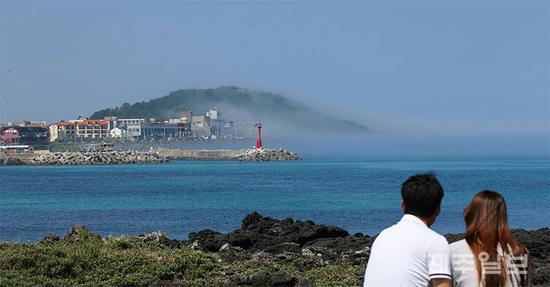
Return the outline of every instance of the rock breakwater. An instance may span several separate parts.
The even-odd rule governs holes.
[[[289,151],[285,149],[279,148],[281,149],[254,149],[244,150],[242,155],[240,155],[238,159],[241,161],[284,161],[303,160],[303,158],[294,153]]]
[[[48,152],[33,154],[24,154],[0,155],[0,165],[81,165],[104,164],[121,164],[144,163],[162,163],[171,160],[223,160],[246,161],[290,161],[303,160],[303,158],[292,152],[282,149],[254,149],[232,150],[191,150],[169,149],[152,149],[148,152],[130,151],[99,151],[77,152]]]
[[[0,153],[0,166],[11,166],[24,165],[26,164],[24,160],[18,157],[16,157],[8,156],[2,153]]]
[[[38,154],[32,157],[22,161],[28,165],[82,165],[105,164],[127,164],[150,163],[162,163],[167,161],[164,157],[157,153],[153,152],[120,151],[119,151],[98,151],[94,152],[59,152]]]

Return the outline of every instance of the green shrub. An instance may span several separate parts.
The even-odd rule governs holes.
[[[64,240],[55,242],[30,244],[20,243],[0,243],[0,286],[73,286],[77,287],[114,286],[148,286],[152,281],[165,280],[175,283],[185,282],[188,286],[220,286],[227,280],[228,274],[236,274],[242,276],[250,276],[257,272],[264,271],[272,272],[282,271],[300,278],[307,278],[315,282],[315,286],[348,286],[357,285],[357,281],[363,271],[361,267],[337,265],[331,265],[306,270],[297,262],[276,263],[272,262],[260,263],[243,262],[231,263],[222,262],[215,254],[194,250],[187,246],[176,249],[165,247],[155,242],[143,242],[135,238],[111,238],[104,240],[83,234],[75,243]]]

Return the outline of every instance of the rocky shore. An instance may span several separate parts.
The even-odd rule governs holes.
[[[23,156],[19,155],[9,156],[4,159],[3,165],[84,165],[107,164],[121,164],[154,163],[160,163],[167,162],[166,158],[155,152],[118,151],[95,151],[91,152],[50,152]]]
[[[226,234],[208,230],[203,230],[189,235],[189,239],[187,243],[210,252],[216,252],[221,259],[227,262],[244,261],[253,262],[259,260],[271,262],[295,262],[298,258],[304,271],[310,268],[333,264],[341,264],[359,266],[363,269],[367,264],[370,253],[370,248],[375,238],[359,233],[351,235],[347,231],[340,228],[318,224],[311,221],[295,221],[290,218],[279,220],[262,216],[257,213],[251,213],[243,219],[241,229]],[[525,246],[530,251],[530,264],[532,264],[532,283],[536,286],[550,286],[550,228],[544,228],[538,230],[528,231],[521,229],[516,229],[512,232],[515,239]],[[445,236],[450,243],[463,239],[463,234],[449,234]],[[287,276],[283,285],[290,286],[292,282],[299,282],[294,278]],[[241,278],[232,278],[235,283],[243,282]],[[357,285],[361,285],[362,275],[357,278]]]
[[[239,161],[284,161],[303,160],[303,158],[294,153],[289,151],[285,149],[279,148],[281,149],[253,149],[245,150],[241,156],[238,157]]]
[[[159,231],[132,237],[128,236],[103,238],[80,225],[76,225],[62,238],[56,235],[48,235],[38,243],[28,245],[0,243],[0,274],[13,278],[28,278],[28,282],[44,284],[47,278],[52,286],[78,285],[79,279],[91,284],[85,286],[254,286],[360,286],[374,238],[360,233],[352,234],[341,228],[319,224],[309,221],[296,221],[290,218],[280,220],[252,213],[244,218],[240,229],[227,233],[221,233],[208,229],[190,234],[188,240],[172,240],[164,233]],[[519,229],[513,231],[514,237],[529,249],[533,286],[550,286],[550,228],[543,229],[528,231]],[[461,239],[463,234],[450,234],[445,237],[451,242]],[[114,277],[121,279],[114,283],[105,279]],[[77,272],[82,264],[89,267]],[[100,274],[111,274],[106,277]],[[89,282],[100,282],[95,285]]]
[[[26,163],[24,160],[19,157],[8,156],[3,153],[0,153],[0,166],[10,166],[25,165]]]

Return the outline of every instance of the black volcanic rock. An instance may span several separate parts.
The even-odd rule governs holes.
[[[199,244],[200,248],[206,251],[215,252],[219,251],[223,244],[228,243],[228,235],[208,229],[205,229],[198,232],[193,232],[189,234],[189,242],[195,243]]]
[[[245,262],[254,266],[254,262],[272,263],[281,262],[286,263],[299,261],[301,265],[297,267],[302,271],[332,263],[338,262],[360,266],[366,266],[370,253],[370,249],[375,237],[364,236],[359,233],[350,235],[346,230],[336,227],[317,224],[312,221],[295,221],[291,218],[280,220],[263,216],[258,213],[254,212],[243,218],[241,229],[225,234],[210,230],[204,230],[190,234],[188,242],[204,250],[218,253],[221,259],[227,262]],[[530,251],[530,263],[532,267],[532,283],[536,286],[546,286],[550,281],[550,229],[545,228],[528,232],[522,229],[511,230],[514,237]],[[232,276],[226,283],[227,286],[265,286],[258,285],[260,281],[271,282],[269,286],[307,286],[309,282],[299,282],[289,274],[262,273],[251,277]],[[444,235],[450,243],[463,239],[463,234],[449,234]]]
[[[319,239],[325,239],[334,238],[335,240],[349,236],[349,233],[341,228],[317,224],[311,221],[295,221],[290,218],[279,220],[262,216],[255,212],[246,216],[243,220],[241,229],[226,234],[222,234],[211,230],[203,230],[189,235],[189,242],[197,242],[202,249],[217,252],[224,244],[228,243],[233,246],[239,247],[252,252],[258,251],[277,250],[286,249],[295,251],[309,243]]]
[[[60,240],[60,237],[58,235],[54,234],[46,234],[41,241],[43,243],[50,243],[55,242]]]
[[[243,266],[254,272],[239,272],[226,269],[224,286],[312,286],[312,282],[300,275],[330,264],[353,265],[356,269],[361,270],[366,267],[370,254],[370,249],[375,237],[364,236],[359,233],[350,235],[346,230],[336,227],[318,224],[312,221],[296,221],[291,218],[281,220],[263,216],[255,212],[244,217],[240,229],[225,234],[207,229],[190,234],[188,242],[169,239],[163,232],[144,233],[134,238],[147,242],[154,242],[165,247],[177,249],[184,244],[213,253],[217,261]],[[533,286],[550,286],[550,228],[528,231],[521,229],[512,230],[513,237],[528,249],[532,282]],[[100,236],[89,231],[85,226],[77,224],[64,236],[63,240],[76,244],[90,240],[101,240]],[[186,286],[185,283],[175,285],[164,277],[152,282],[150,286]],[[262,269],[266,266],[291,266],[297,271]],[[445,236],[450,243],[463,239],[463,234],[447,234]],[[41,242],[45,244],[52,244],[60,239],[55,235],[47,235]],[[361,284],[363,278],[357,273],[357,285]]]
[[[159,243],[161,245],[174,249],[179,247],[184,243],[181,241],[168,238],[167,234],[161,231],[154,231],[156,232],[147,233],[143,233],[138,236],[138,238],[145,242],[147,242],[151,241]]]
[[[274,286],[287,286],[306,287],[313,286],[312,282],[308,280],[302,279],[297,278],[288,273],[280,271],[272,272],[261,271],[249,276],[231,276],[227,282],[223,285],[224,287],[243,286],[263,286],[267,287]]]

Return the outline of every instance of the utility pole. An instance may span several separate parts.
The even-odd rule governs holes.
[[[7,126],[8,122],[8,111],[7,102],[5,99],[2,103],[0,100],[0,105],[1,103],[4,107],[4,122]],[[0,108],[1,110],[1,106]]]
[[[0,114],[1,112],[2,104],[4,107],[4,122],[7,126],[8,124],[8,118],[7,95],[3,100],[1,96],[0,97]],[[7,72],[7,76],[4,88],[6,88],[5,91],[9,92],[9,89],[7,89],[8,83],[10,82],[12,73],[11,69],[8,69]],[[0,122],[2,120],[1,116],[0,118]]]

